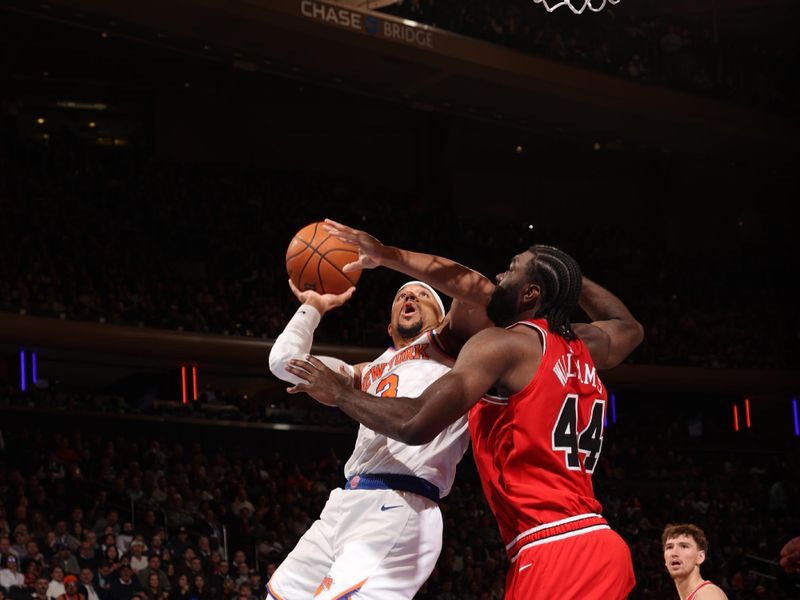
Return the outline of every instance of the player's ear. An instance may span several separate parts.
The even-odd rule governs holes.
[[[701,550],[698,552],[697,559],[697,564],[700,565],[704,562],[706,557],[705,552],[706,551]]]
[[[391,338],[393,334],[391,322],[388,326],[387,331],[388,329],[388,334]]]
[[[523,291],[523,302],[529,303],[530,302],[536,302],[541,294],[541,289],[539,285],[534,283],[529,283],[524,286]]]

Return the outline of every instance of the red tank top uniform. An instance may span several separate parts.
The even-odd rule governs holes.
[[[686,600],[694,600],[696,595],[700,589],[712,583],[711,581],[704,581],[698,585],[689,595]]]
[[[506,599],[575,598],[612,600],[626,597],[635,584],[629,550],[623,540],[611,530],[601,515],[601,505],[594,496],[591,478],[602,449],[607,392],[599,377],[587,348],[580,339],[569,341],[550,332],[545,319],[535,319],[513,324],[538,330],[543,346],[542,360],[533,378],[524,389],[507,398],[487,395],[470,410],[469,421],[475,461],[487,500],[496,518],[511,564],[506,589]]]

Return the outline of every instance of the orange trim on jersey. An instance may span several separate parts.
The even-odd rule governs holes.
[[[367,580],[369,578],[366,578],[359,583],[338,595],[332,600],[345,600],[351,594],[359,590]]]
[[[285,600],[281,596],[276,593],[270,584],[270,582],[267,582],[267,587],[268,593],[278,600]]]

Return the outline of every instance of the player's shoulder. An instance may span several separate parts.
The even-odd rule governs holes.
[[[475,352],[487,356],[504,356],[508,358],[515,356],[519,356],[521,352],[530,350],[530,334],[520,331],[515,328],[508,329],[497,327],[490,327],[480,331],[468,340],[464,350],[470,352]]]
[[[728,597],[722,589],[713,583],[709,583],[698,590],[694,597],[694,600],[728,600]]]

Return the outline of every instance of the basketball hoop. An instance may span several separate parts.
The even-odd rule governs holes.
[[[584,12],[586,8],[593,12],[600,12],[605,6],[607,2],[614,5],[618,4],[620,0],[534,0],[534,2],[543,4],[548,12],[552,12],[561,7],[566,5],[575,14],[580,14]]]

